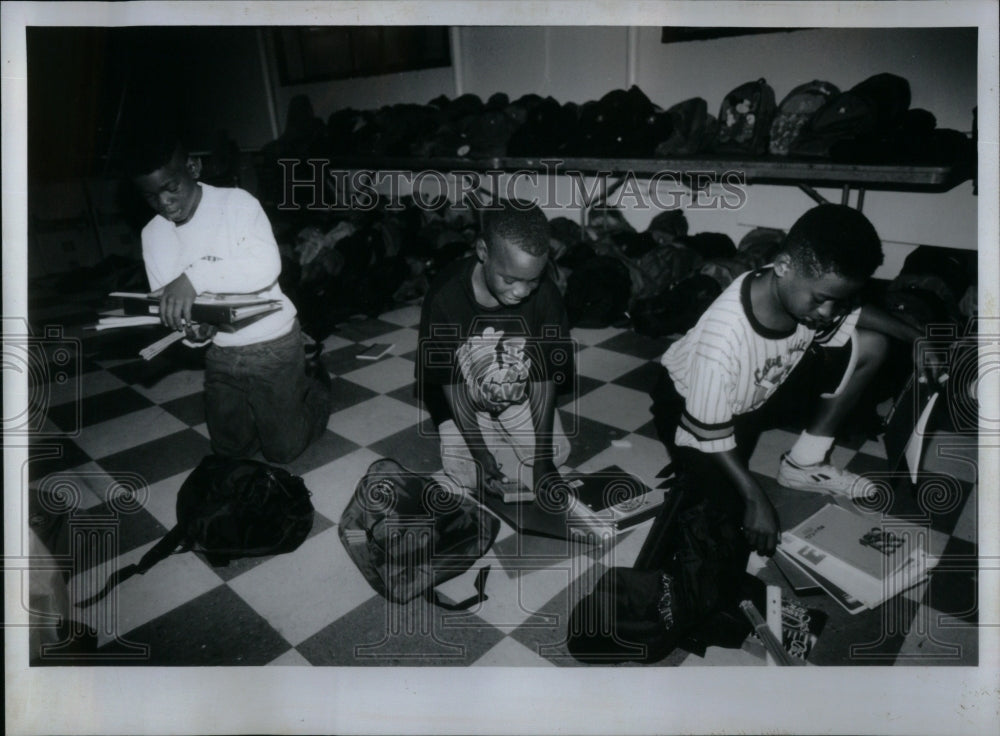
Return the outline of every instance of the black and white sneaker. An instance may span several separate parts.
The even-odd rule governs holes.
[[[866,498],[875,490],[871,481],[860,475],[836,467],[827,463],[819,463],[807,466],[799,466],[790,459],[787,452],[782,457],[776,480],[782,486],[795,489],[809,491],[828,492],[852,498]]]

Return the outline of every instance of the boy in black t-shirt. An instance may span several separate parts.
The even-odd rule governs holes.
[[[540,494],[559,478],[557,467],[568,458],[569,445],[555,409],[556,387],[569,381],[573,370],[567,318],[559,290],[547,275],[549,240],[547,219],[537,206],[505,202],[502,207],[484,211],[482,233],[475,246],[476,258],[461,259],[442,272],[425,297],[421,315],[419,356],[416,370],[422,396],[440,433],[443,471],[461,487],[500,494],[500,485],[511,478]],[[504,468],[496,455],[510,455],[512,451],[517,466]]]

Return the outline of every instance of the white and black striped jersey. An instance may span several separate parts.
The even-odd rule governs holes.
[[[686,401],[676,434],[677,445],[694,447],[704,452],[719,452],[736,448],[733,417],[759,408],[785,380],[813,342],[832,347],[846,345],[854,332],[861,308],[845,314],[835,325],[820,333],[799,323],[791,331],[780,331],[767,328],[756,319],[750,304],[750,285],[766,268],[741,275],[711,304],[695,325],[662,356],[661,363],[668,371],[678,392]]]

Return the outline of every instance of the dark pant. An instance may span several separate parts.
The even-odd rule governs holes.
[[[206,356],[205,385],[206,416],[213,452],[228,457],[249,457],[259,450],[269,462],[289,463],[325,430],[331,407],[330,391],[321,381],[306,375],[303,342],[297,321],[289,333],[273,340],[246,346],[228,347],[210,346]]]
[[[640,569],[659,569],[666,563],[673,541],[670,537],[672,521],[678,511],[703,500],[719,511],[738,527],[742,524],[744,502],[733,484],[711,455],[690,447],[675,445],[675,435],[685,400],[678,394],[666,370],[662,368],[659,380],[651,393],[654,422],[659,438],[668,449],[677,477],[675,484],[649,532],[634,566]],[[735,427],[737,450],[746,462],[760,431],[760,416],[757,412],[735,417]],[[680,496],[671,498],[676,493]]]

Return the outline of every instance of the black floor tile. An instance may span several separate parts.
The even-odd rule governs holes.
[[[357,444],[327,429],[320,437],[316,440],[297,458],[291,463],[284,466],[292,473],[301,476],[316,468],[338,459],[359,448]]]
[[[166,402],[159,406],[192,428],[205,422],[205,405],[203,392],[200,391]]]
[[[626,431],[583,417],[561,410],[560,416],[571,447],[569,458],[565,463],[570,467],[575,467],[607,448],[612,440],[620,439],[626,435]]]
[[[671,342],[668,338],[654,338],[642,335],[630,330],[626,330],[615,336],[600,343],[598,347],[640,358],[651,360],[661,357]]]
[[[331,402],[331,414],[353,406],[378,395],[375,391],[346,379],[337,377],[332,379]]]
[[[369,362],[357,359],[357,354],[365,349],[358,345],[347,345],[337,349],[323,352],[319,358],[329,372],[335,375],[340,375],[348,373],[361,368]]]
[[[153,484],[168,477],[193,469],[204,456],[211,453],[210,441],[201,434],[191,429],[187,429],[102,458],[98,462],[100,466],[111,473],[127,471],[140,474],[148,484]]]
[[[52,438],[32,438],[29,448],[29,480],[36,480],[50,473],[71,469],[79,466],[91,460],[90,456],[70,439],[56,437]]]
[[[611,381],[611,383],[643,392],[644,393],[650,393],[665,370],[657,361],[648,361],[642,365],[626,373]]]
[[[291,645],[264,619],[227,586],[220,586],[127,633],[124,637],[128,642],[149,645],[148,659],[117,661],[111,658],[94,663],[113,665],[132,664],[146,666],[217,666],[264,665],[290,649]],[[110,643],[99,650],[110,655],[115,651],[116,644]]]
[[[203,554],[197,553],[200,558],[224,581],[228,582],[272,559],[273,555],[265,556],[247,557],[231,560],[226,566],[212,566]],[[313,526],[307,538],[307,540],[335,526],[333,522],[317,512],[314,516]]]
[[[440,441],[433,423],[426,419],[421,425],[415,425],[369,445],[369,449],[383,457],[393,458],[412,471],[419,473],[434,473],[442,468],[441,460]]]
[[[957,538],[951,538],[945,548],[937,567],[932,571],[928,588],[923,599],[924,603],[939,611],[972,624],[977,623],[979,607],[977,587],[977,571],[978,559],[976,545]]]
[[[386,395],[401,401],[415,407],[420,408],[424,406],[419,395],[416,383],[415,382],[399,388],[387,393]]]
[[[376,318],[366,318],[368,319],[346,321],[338,325],[337,335],[343,338],[359,342],[371,341],[383,334],[399,330],[400,326],[386,322]]]
[[[123,387],[77,400],[67,402],[49,409],[48,415],[50,420],[65,431],[72,431],[78,426],[86,427],[130,413],[154,406],[154,403],[130,387]]]
[[[125,502],[105,503],[74,514],[70,519],[71,526],[83,530],[90,528],[95,529],[112,529],[114,535],[117,539],[117,555],[124,554],[132,550],[160,539],[168,530],[148,512],[133,503]],[[107,550],[103,548],[92,550],[90,554],[80,554],[78,550],[73,550],[74,559],[79,564],[84,563],[87,569],[107,561],[100,558],[100,553]]]
[[[574,376],[575,385],[572,389],[560,392],[557,396],[556,403],[559,408],[564,408],[571,407],[575,401],[581,398],[590,392],[605,384],[605,382],[589,377],[578,374]]]
[[[295,647],[312,665],[323,666],[469,666],[505,637],[502,631],[471,613],[448,613],[421,598],[406,604],[391,603],[374,594],[368,601]]]

